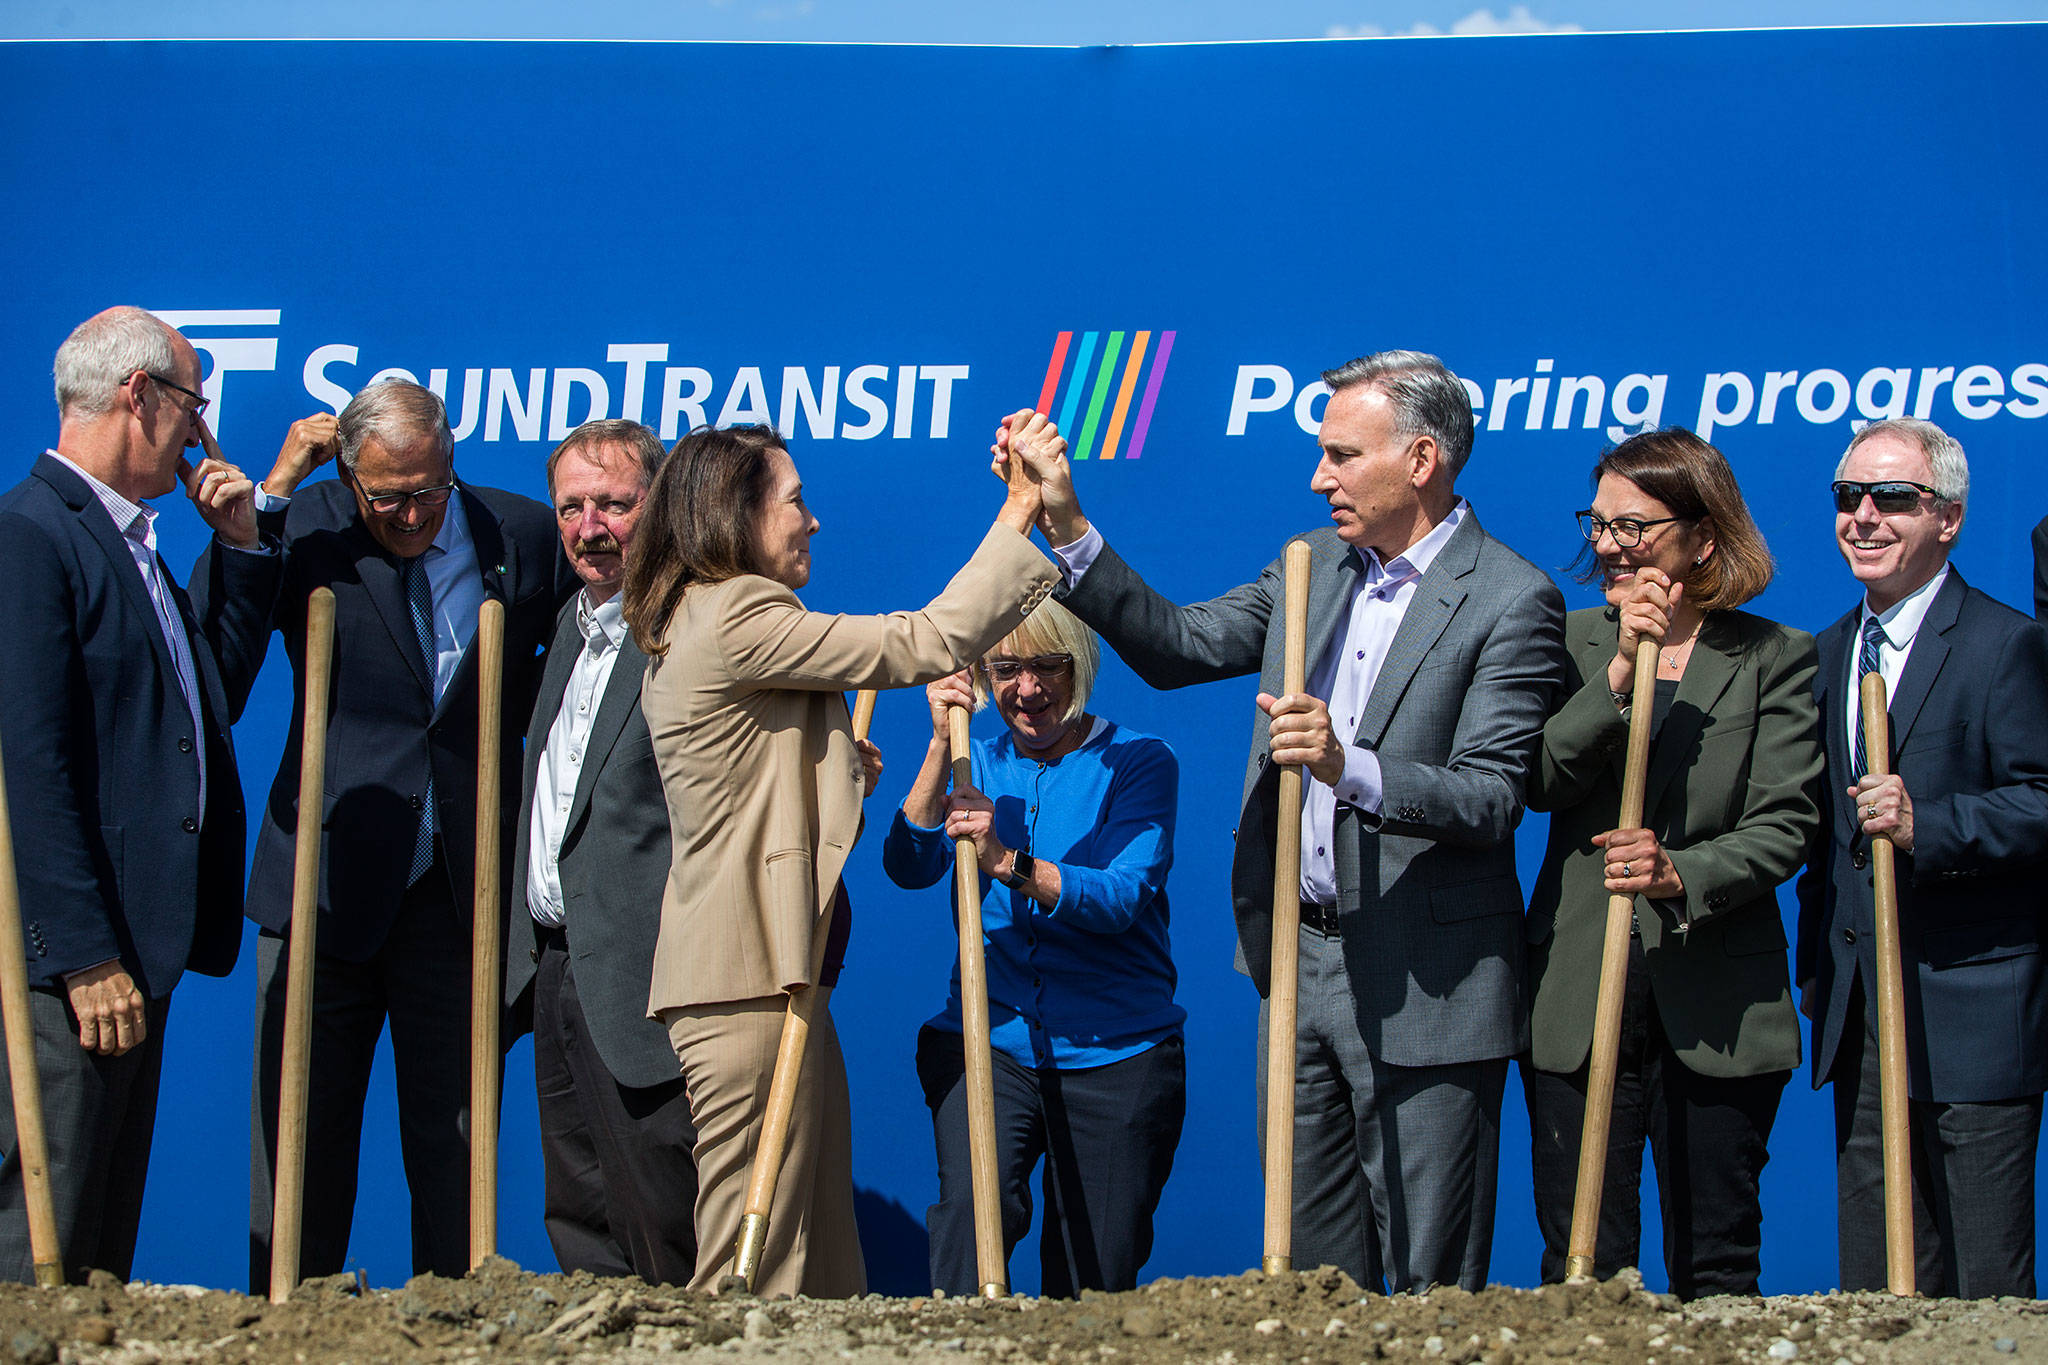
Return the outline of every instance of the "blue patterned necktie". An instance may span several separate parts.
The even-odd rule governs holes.
[[[432,614],[432,593],[422,554],[402,561],[401,574],[416,638],[425,666],[430,702],[433,696],[438,656]],[[434,854],[435,800],[430,748],[428,777],[423,800],[424,804],[407,883],[408,887],[419,881],[432,864]]]
[[[1864,678],[1879,669],[1881,646],[1890,642],[1876,616],[1865,615],[1862,627],[1856,678],[1857,711],[1858,723],[1854,732],[1854,774],[1859,778],[1868,772],[1865,732],[1862,722],[1862,686]]]

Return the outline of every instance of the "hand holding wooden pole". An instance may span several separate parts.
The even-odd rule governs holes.
[[[1907,1061],[1894,842],[1889,836],[1880,834],[1871,838],[1870,858],[1875,899],[1875,941],[1882,1146],[1888,1287],[1894,1295],[1909,1296],[1916,1294],[1915,1257],[1909,1136]],[[1874,670],[1862,678],[1860,697],[1868,773],[1881,777],[1889,775],[1889,725],[1887,692],[1882,674]]]
[[[1593,1275],[1628,968],[1634,897],[1627,893],[1610,894],[1606,920],[1573,1211],[1566,1264],[1568,1279]],[[1654,705],[1658,642],[1644,637],[1637,644],[1620,814],[1617,829],[1642,827],[1652,713]]]
[[[996,1155],[991,1038],[981,910],[980,872],[976,846],[971,838],[955,839],[955,896],[959,941],[960,983],[973,1212],[980,1290],[985,1298],[1003,1298],[1008,1292]],[[953,791],[972,788],[968,709],[955,705],[948,709]]]
[[[1300,894],[1300,852],[1304,772],[1297,766],[1286,766],[1279,771],[1272,907],[1272,935],[1267,1020],[1266,1103],[1264,1140],[1265,1198],[1263,1269],[1268,1274],[1291,1270],[1291,1250]],[[1299,538],[1287,544],[1284,561],[1284,618],[1283,695],[1297,695],[1306,689],[1306,634],[1311,547]]]
[[[471,1139],[470,1264],[472,1270],[496,1252],[499,1105],[502,941],[500,801],[505,609],[502,601],[487,598],[480,608],[476,637],[479,681],[472,964],[470,1135]]]
[[[734,1248],[732,1273],[751,1293],[757,1287],[764,1257],[774,1196],[787,1146],[789,1127],[818,995],[816,989],[804,988],[790,992],[746,1195],[739,1233]],[[819,913],[813,932],[811,978],[814,983],[821,977],[831,930],[832,906],[829,902]],[[877,696],[872,688],[857,691],[853,712],[853,734],[856,741],[867,739]]]
[[[21,1169],[34,1281],[40,1287],[58,1287],[65,1281],[49,1174],[47,1145],[37,1064],[16,867],[4,777],[0,772],[0,1016],[4,1025],[18,1156]]]
[[[309,595],[303,672],[304,694],[292,912],[288,952],[285,1021],[283,1033],[275,1163],[269,1301],[286,1303],[299,1279],[304,1196],[311,1027],[315,976],[323,805],[335,621],[335,596],[329,588],[319,586]]]

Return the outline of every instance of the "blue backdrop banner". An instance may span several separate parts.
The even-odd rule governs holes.
[[[821,520],[811,606],[869,612],[922,604],[970,552],[998,499],[985,448],[999,415],[1036,402],[1069,432],[1090,515],[1161,590],[1189,600],[1242,583],[1327,510],[1308,489],[1325,367],[1388,346],[1435,351],[1468,381],[1480,436],[1461,486],[1492,533],[1558,574],[1574,607],[1595,599],[1564,575],[1601,447],[1642,423],[1693,426],[1728,453],[1780,565],[1760,611],[1817,630],[1857,600],[1834,546],[1827,481],[1855,423],[1887,415],[1929,416],[1963,441],[1977,476],[1957,561],[1975,584],[2028,607],[2027,531],[2046,508],[2026,465],[2048,430],[2048,190],[2038,135],[2048,27],[1993,26],[1054,50],[559,43],[23,43],[0,46],[2,248],[17,277],[0,362],[14,378],[11,483],[56,433],[45,376],[67,330],[110,303],[156,308],[200,347],[224,449],[260,477],[290,423],[389,373],[419,378],[447,398],[463,477],[540,495],[550,445],[589,416],[638,417],[670,439],[697,422],[772,421],[787,434]],[[1232,970],[1226,870],[1255,686],[1248,680],[1156,695],[1111,661],[1093,709],[1168,739],[1182,762],[1173,934],[1188,1032],[1189,1118],[1148,1274],[1233,1272],[1258,1263],[1261,1197],[1253,1107],[1255,992]],[[911,1064],[916,1026],[943,1002],[953,946],[946,892],[901,893],[880,874],[878,840],[929,734],[922,696],[884,696],[875,733],[891,761],[847,877],[862,913],[835,1008],[848,1047],[859,1181],[877,1288],[922,1288],[922,1217],[936,1190],[929,1122]],[[178,992],[138,1275],[235,1287],[243,1279],[253,950],[235,977]],[[1765,1289],[1803,1292],[1835,1283],[1831,1124],[1801,1075],[1788,1093],[1765,1179]],[[353,1256],[378,1284],[402,1281],[410,1263],[386,1057],[374,1090]],[[507,1064],[501,1245],[517,1261],[546,1269],[529,1049]],[[1505,1106],[1495,1279],[1533,1284],[1537,1265],[1523,1105],[1513,1084]],[[252,811],[262,800],[288,720],[289,676],[274,656],[238,734]],[[166,501],[168,555],[187,564],[201,543],[197,516]],[[1540,817],[1520,833],[1525,886],[1543,846]],[[1027,1243],[1011,1274],[1034,1289],[1038,1257]]]

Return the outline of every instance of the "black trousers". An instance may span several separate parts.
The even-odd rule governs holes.
[[[2035,1297],[2035,1156],[2042,1118],[2042,1097],[2038,1094],[2004,1101],[1969,1103],[1910,1101],[1908,1129],[1914,1197],[1915,1281],[1920,1294],[1977,1298],[2010,1295]],[[1863,1028],[1845,1028],[1832,1068],[1837,1148],[1839,1260],[1842,1290],[1881,1289],[1887,1286],[1880,1078],[1874,1012],[1868,1008],[1859,978],[1849,1004],[1850,1017],[1863,1015]]]
[[[345,1268],[356,1196],[363,1114],[376,1047],[388,1019],[391,1031],[401,1149],[411,1203],[413,1271],[458,1278],[468,1270],[470,928],[455,906],[440,858],[408,892],[384,945],[365,962],[349,962],[317,950],[308,1092],[307,1146],[300,1268],[302,1278],[338,1273]],[[279,1083],[288,963],[288,940],[267,931],[259,936],[254,1104],[252,1113],[250,1263],[252,1293],[269,1287]]]
[[[36,1062],[40,1084],[49,1174],[61,1258],[67,1282],[81,1283],[88,1269],[105,1269],[126,1280],[132,1271],[159,1092],[169,997],[147,1003],[147,1040],[119,1057],[107,1057],[80,1047],[76,1019],[62,990],[40,987],[29,992]],[[12,1103],[0,1099],[0,1241],[0,1276],[23,1283],[33,1283],[33,1258],[29,1240],[20,1152]],[[12,1078],[4,1048],[0,1050],[0,1074],[11,1097]]]
[[[1656,1009],[1639,940],[1633,940],[1595,1252],[1595,1274],[1602,1279],[1639,1262],[1641,1158],[1646,1141],[1653,1155],[1664,1233],[1664,1259],[1672,1291],[1681,1298],[1758,1293],[1762,1217],[1759,1193],[1767,1146],[1789,1071],[1735,1078],[1706,1077],[1691,1070],[1673,1053]],[[1535,1208],[1544,1243],[1540,1272],[1545,1283],[1564,1279],[1589,1068],[1564,1075],[1537,1070],[1524,1059],[1521,1067],[1531,1126]]]
[[[1153,1215],[1172,1167],[1185,1116],[1184,1043],[1176,1036],[1124,1061],[1086,1069],[1025,1068],[998,1051],[993,1057],[994,1108],[1005,1261],[1031,1224],[1031,1174],[1043,1156],[1045,1213],[1041,1237],[1042,1294],[1074,1298],[1082,1289],[1131,1290],[1153,1246]],[[927,1210],[932,1283],[952,1295],[973,1295],[979,1287],[974,1226],[962,1035],[927,1027],[918,1036],[916,1066],[933,1119],[941,1198]]]
[[[570,956],[557,933],[542,939],[534,985],[534,1062],[544,1174],[544,1224],[561,1268],[614,1276],[635,1275],[649,1283],[688,1284],[695,1270],[696,1252],[693,1213],[699,1186],[692,1151],[695,1141],[683,1079],[643,1089],[618,1084],[593,1044],[578,995]]]

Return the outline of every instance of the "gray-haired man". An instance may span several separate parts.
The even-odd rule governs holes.
[[[1490,1259],[1502,1091],[1508,1059],[1527,1046],[1520,891],[1511,835],[1523,811],[1525,777],[1563,675],[1563,598],[1546,575],[1487,535],[1453,485],[1471,447],[1473,423],[1464,385],[1433,356],[1394,350],[1358,359],[1323,375],[1330,390],[1310,489],[1327,500],[1332,526],[1310,533],[1309,692],[1281,697],[1283,576],[1277,559],[1254,581],[1199,606],[1179,607],[1152,591],[1083,517],[1064,470],[1047,482],[1041,528],[1068,569],[1067,602],[1151,685],[1175,687],[1258,672],[1261,682],[1231,880],[1242,967],[1267,995],[1278,766],[1305,765],[1292,1241],[1295,1265],[1337,1264],[1365,1286],[1415,1290],[1438,1283],[1482,1288]]]

